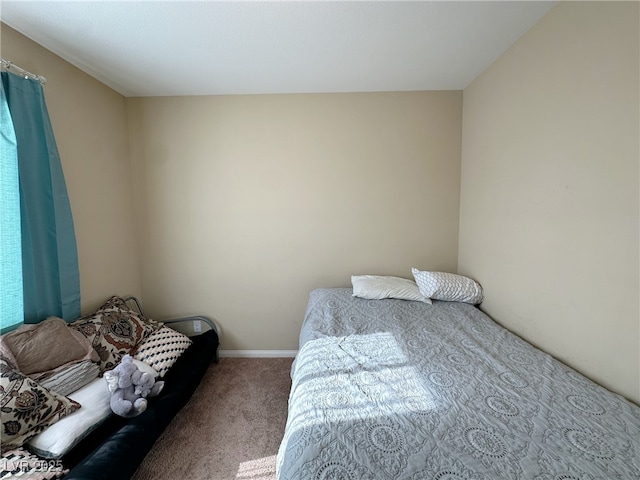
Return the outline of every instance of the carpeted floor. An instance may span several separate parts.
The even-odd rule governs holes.
[[[133,480],[172,480],[176,479],[201,480],[275,480],[275,458],[284,430],[287,412],[287,402],[291,384],[289,375],[292,358],[222,358],[219,363],[210,366],[200,385],[188,403],[173,420],[135,473]]]

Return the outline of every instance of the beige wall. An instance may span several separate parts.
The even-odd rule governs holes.
[[[481,280],[487,293],[483,308],[500,322],[605,385],[639,402],[640,394],[638,243],[638,4],[576,2],[559,5],[464,91],[464,114],[460,92],[159,98],[126,99],[3,24],[1,34],[2,56],[49,79],[45,93],[66,176],[77,232],[84,312],[112,293],[141,295],[154,317],[203,312],[223,324],[223,349],[294,349],[309,290],[321,286],[348,285],[350,274],[375,273],[409,276],[409,267],[455,271],[459,259],[459,271]]]
[[[412,266],[455,271],[457,264],[462,92],[423,92],[413,93],[226,96],[217,97],[141,98],[128,100],[132,160],[134,165],[139,216],[142,221],[141,250],[144,299],[154,316],[199,312],[214,317],[223,327],[222,349],[297,349],[298,335],[310,289],[325,286],[349,286],[351,274],[393,274],[410,278]]]
[[[112,294],[141,294],[140,271],[138,259],[136,225],[134,221],[131,172],[129,164],[125,98],[4,24],[1,24],[1,56],[29,71],[45,76],[48,81],[44,88],[46,102],[60,155],[69,194],[77,239],[83,312],[91,310]]]
[[[640,401],[639,232],[639,18],[638,2],[618,3],[567,2],[556,7],[464,91],[459,271],[479,279],[487,292],[483,308],[498,321],[599,382],[633,400]]]

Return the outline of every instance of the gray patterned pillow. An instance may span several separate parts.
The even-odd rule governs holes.
[[[482,302],[484,298],[482,287],[475,281],[465,276],[449,273],[441,272],[421,271],[412,267],[412,272],[421,294],[427,297],[438,300],[462,302],[473,304],[478,304]]]
[[[30,438],[41,432],[62,418],[80,408],[80,404],[70,399],[52,392],[15,370],[5,361],[0,359],[0,407],[1,417],[0,434],[1,448],[2,454],[6,451],[20,446]]]
[[[133,357],[151,366],[158,372],[160,377],[163,377],[178,358],[193,342],[187,336],[166,326],[162,326],[160,329],[153,333],[138,346]]]

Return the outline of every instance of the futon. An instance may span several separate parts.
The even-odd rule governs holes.
[[[193,394],[212,361],[216,361],[219,341],[216,325],[209,319],[201,316],[185,317],[157,322],[147,318],[135,298],[123,299],[114,295],[99,309],[68,324],[56,317],[51,317],[36,325],[26,325],[2,336],[0,359],[3,455],[0,461],[0,478],[20,477],[44,480],[56,478],[96,480],[129,479],[167,426]],[[150,398],[146,411],[132,418],[124,418],[111,413],[110,393],[105,380],[98,375],[115,367],[125,354],[130,354],[138,367],[164,380],[164,387],[158,396]],[[183,328],[201,330],[204,325],[206,332],[188,338],[176,329]],[[48,364],[56,360],[55,367],[47,376],[31,373],[41,371],[40,364]],[[75,350],[74,358],[66,359]]]

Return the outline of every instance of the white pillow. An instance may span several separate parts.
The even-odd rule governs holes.
[[[67,396],[81,404],[81,408],[50,426],[42,432],[31,439],[28,443],[29,449],[41,457],[49,459],[59,459],[69,451],[85,437],[102,423],[112,412],[110,405],[111,396],[105,379],[101,377]],[[154,378],[158,376],[158,372],[143,362],[133,359],[136,366],[143,372],[151,374]]]
[[[80,403],[82,407],[72,414],[62,419],[31,439],[28,443],[29,449],[43,458],[56,459],[61,457],[107,418],[111,414],[110,401],[110,393],[104,378],[98,378],[84,387],[69,395],[69,397]]]
[[[147,363],[141,360],[132,357],[132,361],[141,372],[150,374],[154,379],[158,378],[160,374],[157,370]]]
[[[361,275],[351,277],[353,289],[353,296],[368,299],[379,299],[392,298],[406,300],[420,301],[428,304],[432,303],[430,299],[421,294],[416,283],[408,279],[391,276]]]
[[[415,268],[411,269],[421,294],[430,298],[440,300],[462,302],[473,304],[478,304],[482,302],[484,297],[482,287],[475,281],[465,276],[449,273],[441,272],[421,271]]]

